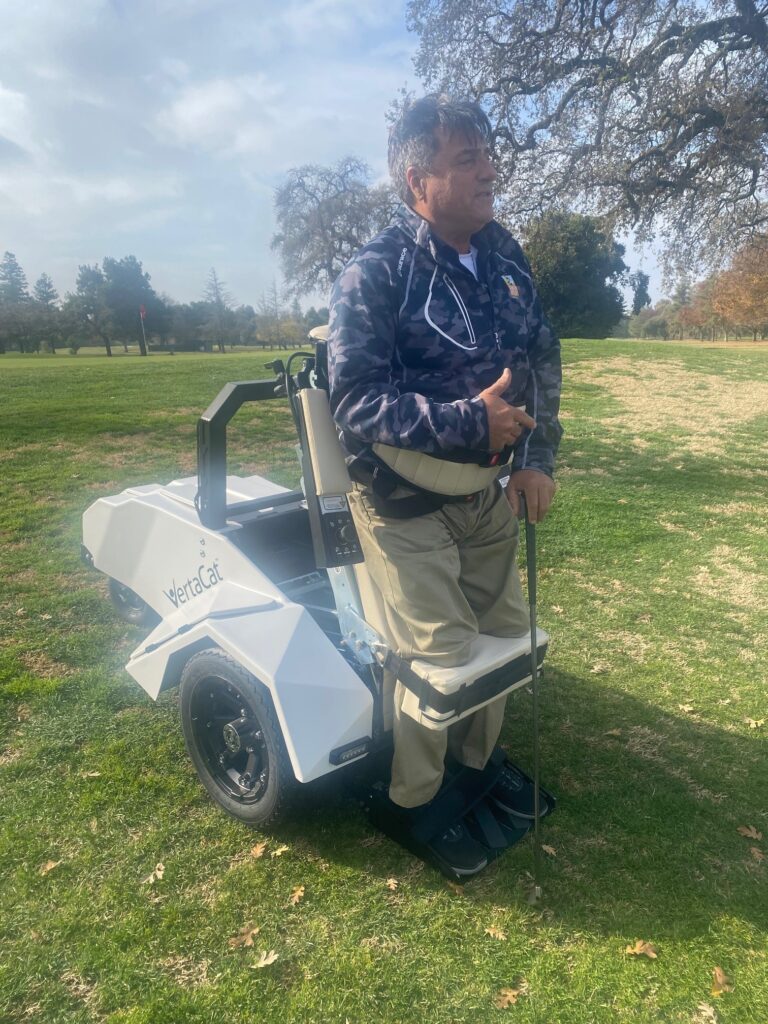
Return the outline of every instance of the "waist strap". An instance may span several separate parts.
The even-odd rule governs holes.
[[[436,458],[424,453],[395,447],[376,442],[372,446],[374,454],[402,479],[424,491],[443,496],[464,496],[482,491],[496,479],[502,466],[508,464],[512,457],[512,449],[508,448],[500,453],[489,453],[486,466],[470,462],[455,462]]]

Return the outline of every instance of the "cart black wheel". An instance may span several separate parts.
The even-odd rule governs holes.
[[[186,664],[181,675],[180,702],[182,728],[187,749],[201,781],[212,798],[229,814],[251,826],[273,823],[286,813],[297,785],[270,696],[263,686],[239,664],[218,648],[210,648],[195,654]]]
[[[112,603],[117,613],[123,620],[136,625],[153,625],[157,623],[158,619],[157,613],[132,590],[115,579],[109,578],[109,592]]]

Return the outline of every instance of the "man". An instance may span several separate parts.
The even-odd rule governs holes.
[[[493,187],[496,176],[490,152],[491,127],[483,111],[472,102],[431,95],[407,105],[390,133],[389,167],[403,203],[390,226],[358,252],[335,283],[330,306],[329,365],[331,407],[356,485],[350,501],[368,570],[384,604],[389,641],[403,659],[419,657],[450,667],[466,662],[478,632],[502,636],[522,636],[530,627],[516,567],[520,493],[534,522],[544,519],[554,494],[552,471],[561,432],[558,420],[560,381],[559,343],[544,319],[528,264],[517,242],[493,218]],[[418,816],[442,786],[446,753],[468,769],[483,769],[497,741],[506,698],[497,699],[445,731],[428,730],[402,713],[403,687],[395,688],[394,753],[389,798],[402,815]],[[495,480],[475,493],[457,498],[430,494],[393,472],[389,455],[398,450],[422,452],[450,463],[504,464],[515,446],[506,498]],[[482,849],[461,826],[432,841],[433,851],[462,873],[472,874],[486,863]],[[492,794],[501,807],[514,808],[520,780],[506,768]]]

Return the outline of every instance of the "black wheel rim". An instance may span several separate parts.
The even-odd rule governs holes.
[[[269,780],[269,755],[266,741],[253,699],[238,685],[221,676],[211,675],[200,681],[196,686],[190,702],[190,721],[193,740],[210,777],[226,796],[245,805],[258,803],[264,796]],[[240,748],[234,752],[225,740],[225,727],[246,720],[240,728]]]

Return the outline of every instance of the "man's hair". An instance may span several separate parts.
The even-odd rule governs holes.
[[[396,190],[403,202],[411,203],[414,197],[407,183],[406,172],[408,167],[417,166],[427,171],[431,169],[432,161],[440,146],[435,132],[440,128],[450,137],[460,132],[470,139],[478,138],[488,144],[492,137],[492,128],[487,116],[478,104],[471,100],[433,93],[416,100],[405,99],[397,119],[391,126],[389,134],[388,155],[389,170]]]

